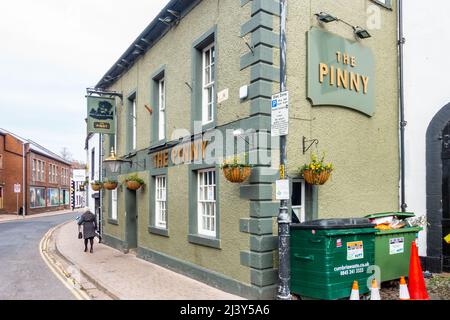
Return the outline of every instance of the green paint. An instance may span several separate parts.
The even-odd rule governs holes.
[[[259,28],[263,27],[272,30],[273,28],[273,16],[267,13],[263,12],[259,12],[259,13],[255,15],[247,22],[243,25],[241,27],[241,37],[243,37]]]
[[[242,265],[250,267],[256,269],[265,269],[273,267],[273,259],[274,255],[273,252],[259,253],[253,252],[241,251],[240,256]]]
[[[259,46],[255,48],[254,47],[253,52],[250,51],[246,54],[240,57],[240,69],[242,70],[258,62],[263,62],[267,63],[272,64],[274,60],[274,56],[273,49],[265,46]]]
[[[351,41],[328,32],[323,31],[314,27],[308,33],[308,96],[313,106],[337,106],[344,107],[356,110],[372,117],[375,110],[375,63],[374,56],[371,49],[364,46],[358,41]],[[354,57],[356,65],[351,67],[351,58]],[[348,56],[349,60],[344,62],[344,53]],[[322,71],[323,77],[320,76]]]
[[[98,97],[87,96],[87,133],[96,133],[111,134],[115,134],[115,110],[116,106],[115,103],[115,99]]]

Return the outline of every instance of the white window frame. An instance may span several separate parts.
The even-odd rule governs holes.
[[[162,229],[167,229],[167,177],[164,175],[155,177],[155,227]]]
[[[214,121],[215,111],[215,74],[216,76],[215,67],[216,62],[215,59],[215,44],[214,42],[202,50],[202,124],[205,125],[210,123]],[[205,74],[208,73],[210,80],[208,83]],[[211,90],[211,101],[209,101],[209,90]],[[209,61],[207,61],[207,54],[209,51]],[[211,108],[211,114],[209,114],[209,108]]]
[[[292,215],[292,211],[296,211],[295,213],[299,219],[300,223],[306,222],[305,200],[306,190],[306,185],[304,180],[294,179],[293,181],[292,179],[292,184],[297,183],[301,183],[301,204],[299,205],[292,205],[291,208],[291,213]]]
[[[117,221],[118,217],[118,205],[117,196],[118,194],[117,189],[113,189],[111,193],[111,219]]]
[[[137,125],[136,106],[136,99],[135,97],[132,101],[132,115],[131,113],[132,119],[132,150],[136,150],[137,146]]]
[[[159,97],[158,102],[159,106],[158,135],[159,140],[164,140],[165,138],[166,124],[166,111],[165,113],[166,107],[166,85],[165,78],[159,79],[158,86]]]
[[[198,234],[200,235],[217,238],[217,198],[216,169],[197,170],[197,189],[198,201],[197,199],[198,214],[197,218],[198,224]],[[206,174],[206,184],[204,178]]]
[[[32,162],[32,181],[35,182],[36,180],[36,164],[37,166],[36,161],[37,163],[36,159],[33,159]]]

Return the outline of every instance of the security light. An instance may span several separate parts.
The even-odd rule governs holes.
[[[338,21],[338,18],[329,14],[324,12],[319,12],[321,13],[315,14],[317,18],[320,22],[326,23],[335,22],[333,21]]]
[[[169,17],[167,17],[163,19],[161,18],[158,19],[159,21],[167,25],[171,25],[170,24],[172,21],[173,20]]]
[[[110,156],[103,161],[105,165],[112,173],[118,173],[121,165],[124,161],[116,157],[115,152],[113,147],[112,147]]]
[[[354,32],[358,38],[359,37],[361,39],[366,39],[371,37],[370,33],[367,30],[360,27],[354,27]]]

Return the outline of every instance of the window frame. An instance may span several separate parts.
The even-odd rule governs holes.
[[[300,209],[299,214],[299,215],[296,214],[300,222],[301,223],[306,222],[306,182],[302,179],[292,179],[291,184],[291,189],[290,210],[289,212],[291,216],[291,222],[292,220],[292,215],[294,210]],[[293,185],[296,183],[301,183],[301,191],[300,189],[301,195],[300,193],[301,204],[299,205],[294,205],[292,204],[294,188]]]
[[[113,190],[112,189],[111,196],[111,220],[116,221],[118,220],[118,193],[117,188]]]
[[[133,151],[137,149],[137,114],[136,95],[131,101],[131,127],[132,125],[131,132],[131,150]]]
[[[204,126],[214,122],[215,112],[215,95],[216,73],[215,69],[216,65],[216,50],[215,41],[214,41],[202,49],[202,64],[201,68],[202,74],[202,89],[202,125]],[[208,75],[210,81],[206,83],[206,76],[208,67],[209,68]],[[206,61],[208,51],[209,53],[209,61]],[[211,90],[211,96],[209,96],[209,90]],[[211,101],[208,99],[211,98]],[[208,112],[211,111],[211,114]]]
[[[154,226],[159,229],[168,230],[168,221],[167,217],[168,213],[167,208],[167,176],[165,175],[154,176],[155,182],[155,189],[154,187],[155,193],[154,195],[155,199],[155,205]],[[160,182],[161,180],[165,182],[162,185]],[[161,217],[164,216],[164,219]],[[158,195],[161,194],[161,196]]]
[[[3,154],[0,154],[0,169],[3,169]]]
[[[197,171],[197,231],[198,235],[216,238],[218,237],[217,208],[217,189],[216,172],[216,168],[210,168],[208,169],[202,169]],[[207,221],[208,219],[213,220],[213,223],[209,225],[214,227],[207,229],[208,222]],[[213,198],[215,199],[210,199],[210,194],[209,188],[213,188]],[[204,200],[202,196],[202,190],[204,192],[204,188],[208,188],[207,189],[206,193],[203,193],[206,197]],[[213,184],[210,183],[210,177],[214,178],[213,179]],[[202,225],[206,221],[206,226]],[[209,208],[209,205],[212,205],[212,208]],[[202,179],[206,175],[206,179]],[[202,180],[205,182],[202,184]],[[213,214],[210,212],[213,211]]]

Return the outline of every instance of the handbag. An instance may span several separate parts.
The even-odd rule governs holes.
[[[79,232],[78,235],[78,239],[82,239],[83,237],[82,232]]]

